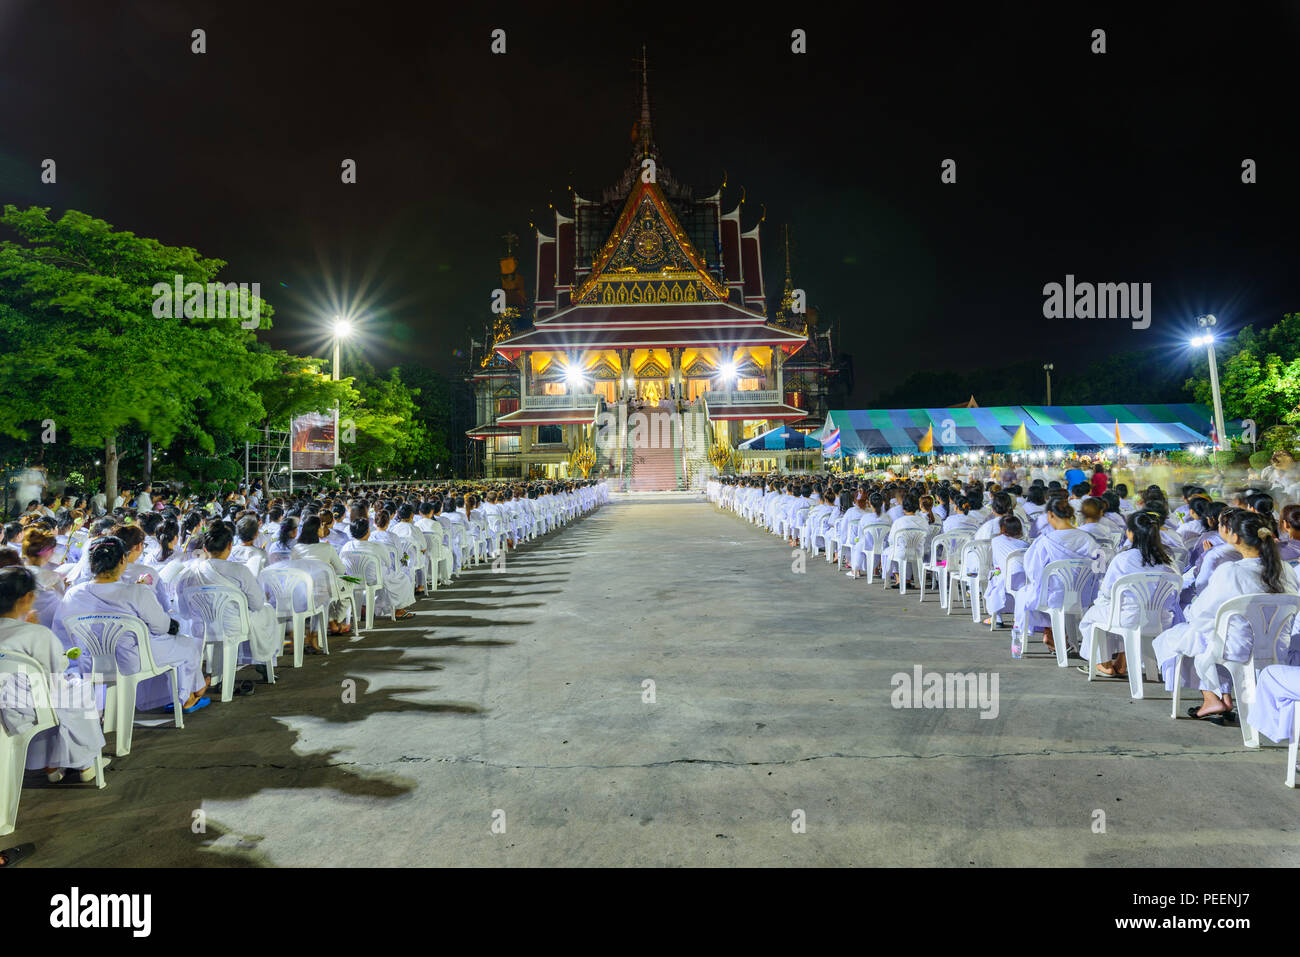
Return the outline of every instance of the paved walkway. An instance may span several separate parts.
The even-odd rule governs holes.
[[[472,572],[417,606],[416,628],[389,623],[357,642],[337,640],[330,655],[281,672],[281,684],[194,715],[184,732],[138,728],[132,754],[112,762],[106,791],[69,788],[25,790],[15,839],[39,843],[35,865],[1155,865],[1297,865],[1297,794],[1283,787],[1283,752],[1244,752],[1238,730],[1169,719],[1167,700],[1132,702],[1120,682],[1093,683],[1039,654],[1013,662],[1007,638],[909,596],[848,580],[819,558],[792,572],[791,551],[773,537],[697,499],[630,497],[509,556],[505,570]],[[979,709],[895,709],[893,675],[927,671],[998,673],[997,715],[981,719]],[[342,700],[346,681],[356,682],[355,704]],[[654,704],[643,701],[645,680],[654,681]],[[806,819],[806,833],[793,832],[798,810]],[[193,833],[199,809],[207,831]]]

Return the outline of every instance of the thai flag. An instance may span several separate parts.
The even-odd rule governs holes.
[[[840,430],[837,428],[822,440],[824,454],[830,455],[834,455],[839,452],[841,446],[840,437]]]

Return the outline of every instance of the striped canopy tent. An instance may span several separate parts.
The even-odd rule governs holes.
[[[1135,451],[1178,448],[1209,442],[1210,412],[1206,407],[1189,404],[1164,405],[1026,406],[876,410],[832,410],[818,437],[840,428],[842,455],[920,454],[919,443],[933,427],[933,454],[945,454],[976,450],[993,453],[1009,453],[1020,425],[1024,424],[1031,449],[1089,450],[1115,446],[1116,422],[1123,445]]]
[[[754,450],[777,451],[820,449],[822,444],[816,439],[785,425],[761,434],[739,444],[740,450]]]

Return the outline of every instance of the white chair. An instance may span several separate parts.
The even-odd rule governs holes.
[[[1165,550],[1170,556],[1173,564],[1180,573],[1186,571],[1189,565],[1190,555],[1190,551],[1187,547],[1166,545]]]
[[[863,548],[866,561],[867,584],[873,584],[875,571],[878,561],[880,564],[882,577],[886,577],[884,563],[888,537],[891,524],[869,516],[853,527],[853,533],[847,544],[851,561],[852,545],[866,538],[870,541],[870,549]]]
[[[898,566],[900,596],[905,595],[907,588],[907,577],[909,569],[914,569],[920,594],[920,601],[924,601],[925,589],[924,560],[927,532],[923,529],[911,529],[903,528],[892,533],[890,544],[890,567]],[[888,588],[888,569],[884,569],[881,576]]]
[[[1110,611],[1106,624],[1093,624],[1089,640],[1090,646],[1088,680],[1095,680],[1097,666],[1102,660],[1102,633],[1111,633],[1123,638],[1129,677],[1131,698],[1143,699],[1143,679],[1148,662],[1158,674],[1157,662],[1151,641],[1165,629],[1165,613],[1176,600],[1181,585],[1155,569],[1131,573],[1120,577],[1113,583],[1110,595]],[[1132,611],[1138,623],[1128,628],[1123,625],[1123,601],[1126,595],[1137,605]]]
[[[37,734],[57,727],[59,722],[51,703],[49,680],[44,667],[31,657],[12,651],[0,652],[0,710],[5,711],[9,720],[0,715],[0,836],[14,832],[30,742]],[[95,759],[96,784],[99,789],[104,787],[102,754]],[[31,723],[27,723],[29,711],[33,713]],[[15,731],[9,731],[11,722],[17,726]]]
[[[949,583],[950,591],[947,609],[948,614],[952,614],[953,602],[951,590],[955,587],[964,607],[969,596],[972,619],[976,624],[980,624],[982,592],[991,572],[991,539],[975,540],[964,543],[960,551],[960,558],[959,574],[949,574]]]
[[[202,626],[202,639],[207,653],[211,654],[210,644],[222,644],[221,697],[223,703],[233,700],[239,646],[247,643],[252,651],[251,631],[245,595],[236,587],[206,585],[186,590],[185,599],[191,611],[196,613]],[[268,684],[275,684],[274,664],[271,658],[257,663],[265,666]]]
[[[925,570],[934,575],[940,595],[941,607],[947,608],[949,591],[948,582],[951,564],[959,556],[962,545],[972,539],[969,533],[956,531],[950,532],[940,532],[930,539],[930,556],[925,566]]]
[[[844,519],[841,517],[832,522],[827,532],[826,551],[826,560],[829,564],[835,555],[840,557],[839,565],[843,567],[843,549],[846,543],[852,543],[862,520],[863,516],[856,516],[847,520],[842,541],[840,534],[840,522]]]
[[[328,612],[316,604],[313,578],[306,569],[290,567],[288,562],[264,568],[257,579],[270,604],[274,607],[282,635],[285,624],[289,625],[292,635],[294,668],[302,668],[307,622],[316,619],[319,629],[318,634],[325,635],[328,630]]]
[[[153,656],[148,627],[142,620],[134,616],[115,614],[93,614],[66,620],[65,625],[72,642],[90,656],[90,673],[102,675],[106,689],[104,732],[116,734],[115,755],[122,756],[129,755],[132,741],[138,687],[141,682],[164,675],[169,677],[172,693],[174,727],[183,729],[183,700],[180,694],[178,672],[173,665],[158,665]],[[140,669],[133,673],[122,672],[117,661],[117,647],[124,638],[134,640]]]
[[[365,627],[368,631],[374,628],[374,612],[377,592],[384,586],[382,565],[376,555],[357,550],[341,554],[350,575],[360,579],[360,583],[353,585],[354,609],[356,592],[363,592]],[[355,629],[359,638],[361,630],[361,615],[355,615]]]
[[[1012,597],[1014,593],[1013,585],[1018,575],[1023,583],[1025,554],[1028,550],[1027,546],[1009,553],[1006,559],[1006,566],[1001,573],[1006,576],[1006,584],[1005,588],[1008,598]],[[990,633],[997,629],[997,619],[1002,610],[993,608],[988,604],[987,585],[982,599],[989,618]],[[992,581],[992,569],[990,569],[990,585]]]
[[[1091,561],[1084,559],[1065,559],[1051,562],[1045,566],[1040,582],[1040,594],[1045,596],[1054,579],[1061,584],[1063,595],[1059,607],[1039,608],[1048,614],[1053,632],[1058,667],[1068,667],[1068,643],[1065,636],[1072,625],[1077,625],[1084,613],[1084,596],[1092,593],[1087,603],[1091,604],[1095,594],[1098,577]]]
[[[1256,593],[1234,597],[1224,602],[1216,612],[1215,631],[1205,654],[1229,672],[1244,744],[1248,748],[1259,748],[1259,733],[1249,722],[1249,717],[1256,698],[1256,678],[1258,670],[1277,662],[1280,654],[1284,661],[1295,617],[1300,607],[1300,597],[1289,594]],[[1251,655],[1247,661],[1225,660],[1224,655],[1232,617],[1243,618],[1251,636]],[[1178,718],[1181,683],[1178,678],[1184,656],[1180,654],[1175,658],[1172,718]]]

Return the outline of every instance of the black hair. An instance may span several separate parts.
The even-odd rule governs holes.
[[[1011,514],[1007,514],[1002,517],[999,523],[999,527],[1001,534],[1011,538],[1020,538],[1023,533],[1023,524],[1018,516]]]
[[[1133,533],[1133,546],[1142,557],[1143,566],[1153,566],[1168,565],[1172,563],[1172,558],[1165,549],[1161,535],[1161,524],[1153,513],[1145,511],[1131,513],[1126,522],[1127,529]]]
[[[120,538],[113,536],[104,536],[94,540],[90,543],[88,552],[90,569],[93,575],[98,576],[113,571],[124,561],[128,550]]]
[[[162,522],[156,531],[155,536],[160,545],[159,557],[164,561],[168,560],[174,552],[173,542],[179,537],[179,525],[175,518],[168,516]]]
[[[315,544],[319,543],[320,520],[317,515],[311,515],[304,519],[300,527],[297,539],[299,544]]]
[[[369,519],[363,516],[351,521],[350,526],[351,537],[355,540],[363,539],[369,532]]]
[[[250,544],[255,541],[259,530],[258,520],[255,516],[249,515],[241,519],[236,524],[236,533],[242,544]]]
[[[872,492],[868,498],[868,503],[878,518],[881,515],[883,510],[885,500],[883,495],[878,492]]]
[[[291,516],[286,516],[281,523],[278,534],[278,543],[285,546],[290,546],[296,537],[298,526],[297,519]]]
[[[203,547],[209,554],[223,552],[233,544],[233,534],[230,525],[222,520],[214,523],[205,531],[203,538]]]
[[[1056,497],[1046,506],[1046,510],[1049,515],[1053,515],[1062,520],[1073,520],[1075,516],[1074,508],[1069,503],[1065,497]]]
[[[29,568],[20,564],[16,564],[0,569],[0,615],[6,615],[13,610],[17,603],[28,594],[35,591],[37,587],[36,576]]]
[[[919,504],[915,495],[909,492],[905,492],[900,503],[905,513],[914,513],[919,509]]]
[[[996,515],[1003,516],[1010,514],[1013,510],[1013,501],[1011,496],[1004,491],[994,492],[991,498],[992,506]]]
[[[405,521],[411,519],[414,514],[414,510],[410,504],[403,504],[397,508],[396,518],[400,521]]]
[[[1241,510],[1233,516],[1231,531],[1240,539],[1241,543],[1249,547],[1258,549],[1262,565],[1261,578],[1266,592],[1275,594],[1283,591],[1283,564],[1276,536],[1265,517],[1253,511]]]

